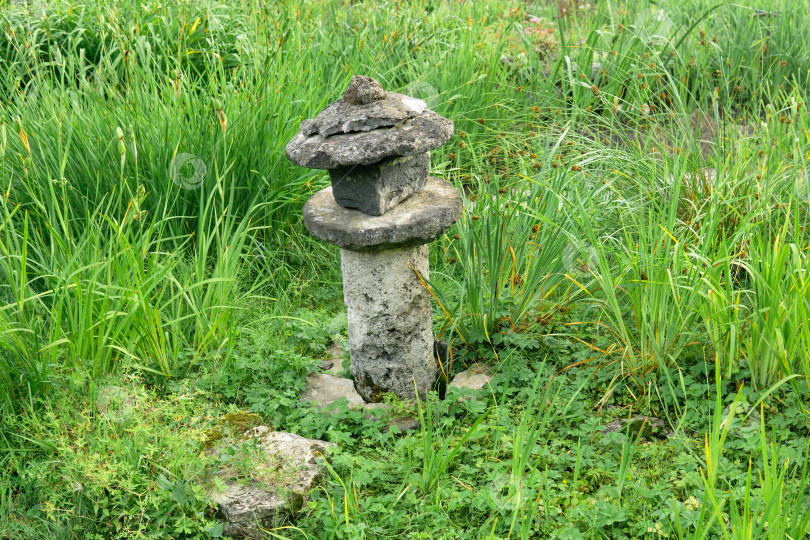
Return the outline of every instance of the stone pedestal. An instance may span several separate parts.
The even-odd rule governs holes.
[[[351,371],[358,392],[366,401],[379,402],[387,391],[403,399],[412,399],[417,391],[422,399],[435,381],[437,367],[434,352],[431,297],[414,271],[427,279],[429,275],[427,244],[440,236],[460,217],[462,206],[460,196],[447,181],[430,176],[424,189],[380,216],[369,216],[359,211],[342,207],[333,199],[331,186],[317,193],[304,205],[304,223],[314,236],[341,247],[341,253],[345,303],[347,308],[351,364]]]
[[[351,370],[358,393],[367,401],[377,402],[389,391],[403,398],[413,397],[416,391],[423,397],[435,381],[437,365],[433,353],[432,311],[430,295],[414,273],[414,269],[428,278],[428,246],[422,245],[375,252],[359,252],[341,249],[341,267],[343,274],[344,295],[348,318]]]
[[[381,216],[371,216],[356,210],[343,207],[336,202],[330,186],[314,194],[305,204],[302,211],[305,226],[315,237],[348,250],[365,252],[382,251],[390,249],[427,244],[439,238],[461,216],[462,202],[458,193],[448,181],[430,176],[424,188]]]

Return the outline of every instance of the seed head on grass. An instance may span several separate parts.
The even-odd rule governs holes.
[[[216,98],[212,98],[212,105],[215,110],[217,114],[220,125],[224,134],[227,128],[227,118],[225,114],[222,110],[222,106],[221,101]]]
[[[137,158],[138,156],[137,151],[137,147],[135,138],[134,131],[132,124],[129,125],[129,130],[131,141],[133,157],[133,158],[137,163]]]
[[[123,184],[123,179],[124,169],[126,161],[126,147],[124,141],[124,135],[123,131],[120,127],[116,127],[116,133],[118,140],[117,144],[120,157],[120,179]]]
[[[124,141],[124,134],[123,130],[117,126],[116,131],[118,139],[118,145],[119,153],[121,157],[122,161],[122,167],[126,154],[126,147]]]
[[[24,130],[22,125],[21,118],[18,116],[14,118],[14,126],[19,136],[25,147],[28,154],[30,155],[31,152],[27,136]]]
[[[133,209],[132,220],[136,221],[145,219],[147,215],[147,211],[141,209],[141,205],[146,197],[146,191],[144,186],[140,184],[137,189],[134,197],[131,201]]]

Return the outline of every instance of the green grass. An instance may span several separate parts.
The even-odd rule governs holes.
[[[126,0],[0,2],[0,538],[208,538],[219,534],[213,509],[204,496],[206,467],[216,466],[203,452],[226,415],[250,410],[271,427],[340,444],[303,513],[273,533],[292,538],[800,538],[809,537],[810,507],[806,484],[810,418],[810,282],[808,278],[810,116],[807,112],[810,16],[800,2],[764,0],[748,5],[699,1],[651,3],[416,0],[410,2],[286,1],[147,3]],[[452,181],[464,196],[465,216],[430,248],[435,333],[459,349],[443,373],[448,379],[475,360],[493,363],[497,373],[486,391],[469,400],[441,384],[419,408],[423,430],[404,436],[383,431],[381,421],[343,407],[331,417],[314,415],[297,401],[307,373],[314,372],[328,344],[347,339],[337,249],[310,238],[299,216],[304,201],[328,182],[325,172],[297,168],[283,154],[301,122],[340,96],[352,74],[374,75],[386,89],[415,94],[455,123],[456,137],[432,154],[432,173]],[[637,413],[664,420],[667,428],[636,428],[614,426]]]

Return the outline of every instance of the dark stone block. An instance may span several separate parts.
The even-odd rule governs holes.
[[[422,190],[427,180],[430,162],[429,153],[423,153],[417,155],[387,159],[373,165],[344,167],[329,170],[333,191],[333,195],[337,203],[343,207],[357,209],[366,214],[376,216],[381,215],[412,195]]]

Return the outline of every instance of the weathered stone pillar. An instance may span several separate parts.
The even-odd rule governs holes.
[[[367,77],[354,77],[342,100],[332,104],[315,119],[303,121],[300,133],[287,145],[287,156],[300,166],[329,169],[332,186],[313,195],[303,208],[305,225],[314,236],[341,247],[341,265],[348,318],[351,370],[358,393],[367,401],[380,401],[385,393],[390,392],[404,399],[412,398],[416,390],[422,398],[436,380],[436,366],[430,297],[415,272],[428,279],[428,244],[440,236],[460,217],[462,205],[458,193],[447,181],[428,176],[429,151],[447,141],[453,133],[452,122],[426,109],[424,101],[393,93],[384,92],[377,82]]]
[[[341,267],[343,275],[344,295],[348,316],[351,368],[359,392],[368,402],[380,401],[379,391],[390,391],[399,396],[412,396],[417,389],[429,389],[436,377],[436,361],[433,357],[432,309],[429,294],[415,274],[414,269],[427,278],[428,274],[428,245],[422,245],[369,253],[341,249]]]

